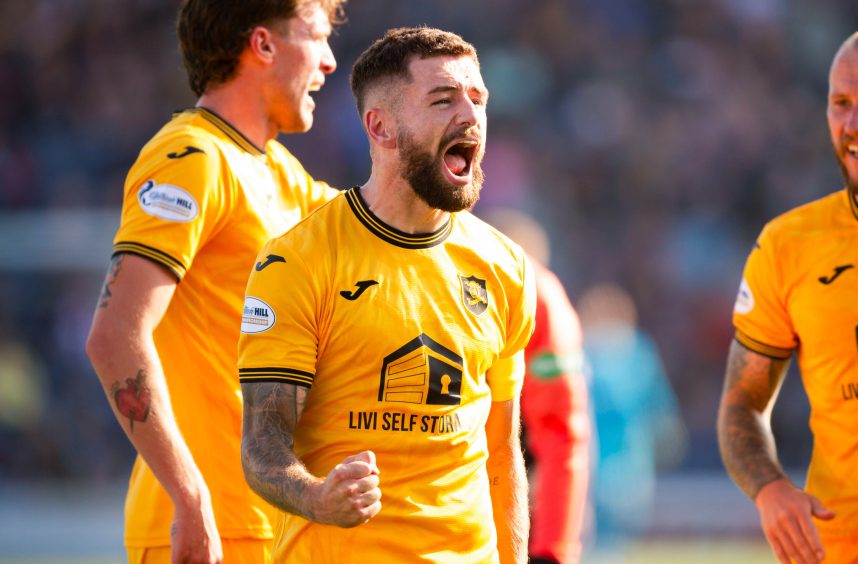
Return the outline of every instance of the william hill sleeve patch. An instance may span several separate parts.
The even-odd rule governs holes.
[[[168,221],[179,222],[190,222],[198,217],[200,208],[195,198],[187,191],[180,187],[168,184],[156,184],[154,180],[149,180],[142,185],[137,194],[137,198],[142,211],[148,214]]]
[[[247,296],[245,299],[242,316],[241,333],[252,334],[264,332],[272,328],[276,322],[276,314],[268,304],[262,300],[252,296]]]

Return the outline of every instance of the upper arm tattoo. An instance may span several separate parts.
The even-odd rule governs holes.
[[[749,497],[754,498],[761,488],[774,480],[786,477],[777,459],[775,444],[769,421],[770,412],[790,361],[769,358],[754,352],[734,341],[730,349],[724,387],[718,418],[718,437],[722,457],[730,475]]]
[[[110,289],[112,284],[116,281],[121,270],[125,254],[117,254],[112,257],[110,263],[107,275],[100,295],[98,307],[103,308],[107,307],[112,294]]]
[[[242,446],[242,462],[248,483],[262,497],[277,507],[312,519],[304,505],[302,495],[312,477],[293,451],[293,436],[302,413],[308,389],[289,383],[242,383],[244,403]]]

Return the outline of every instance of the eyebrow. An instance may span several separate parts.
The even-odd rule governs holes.
[[[427,92],[427,97],[438,93],[455,92],[460,90],[460,87],[455,85],[442,85],[434,88]],[[467,89],[470,90],[474,90],[484,97],[488,97],[488,92],[486,89],[475,86]]]

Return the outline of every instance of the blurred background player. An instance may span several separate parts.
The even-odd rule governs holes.
[[[722,457],[731,477],[756,505],[764,534],[780,562],[858,562],[858,485],[854,473],[858,465],[858,355],[855,348],[858,337],[858,139],[858,32],[841,44],[830,67],[827,118],[831,141],[847,187],[782,215],[766,224],[749,256],[734,307],[735,339],[730,347],[717,427]],[[771,425],[771,413],[794,352],[811,409],[810,422],[814,445],[804,490],[794,485],[780,464]]]
[[[588,410],[587,385],[583,371],[582,339],[580,322],[559,279],[547,268],[550,258],[549,238],[541,225],[528,215],[511,209],[491,209],[480,216],[523,247],[534,267],[537,295],[536,328],[525,351],[526,368],[521,400],[525,445],[535,464],[529,468],[531,491],[531,524],[529,544],[530,563],[574,563],[579,561],[582,549],[581,534],[586,511],[590,458],[590,423]]]
[[[246,276],[260,247],[271,237],[283,232],[338,191],[312,180],[295,158],[274,138],[280,133],[306,132],[314,122],[312,92],[319,89],[336,66],[328,41],[341,1],[187,0],[179,11],[177,32],[191,86],[199,99],[196,107],[177,113],[145,147],[127,177],[120,229],[114,240],[114,252],[86,348],[119,422],[139,453],[132,473],[126,505],[125,540],[130,562],[266,562],[273,532],[267,516],[271,509],[247,487],[240,465],[241,396],[236,373],[236,353]],[[279,259],[271,256],[256,268]]]
[[[592,495],[595,517],[595,537],[598,547],[620,551],[624,542],[643,534],[651,518],[656,482],[656,471],[676,464],[685,455],[686,435],[674,393],[665,373],[660,356],[653,342],[637,325],[637,310],[631,297],[624,289],[612,284],[599,284],[585,291],[578,303],[583,327],[585,356],[589,371],[590,397],[595,421],[596,456]]]

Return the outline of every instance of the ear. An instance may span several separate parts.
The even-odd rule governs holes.
[[[395,123],[390,112],[376,107],[368,108],[364,113],[364,126],[370,139],[371,143],[387,149],[393,149],[397,147]]]
[[[272,62],[276,52],[276,48],[273,41],[273,31],[263,26],[257,26],[251,32],[248,41],[247,49],[254,58],[262,62],[267,63]]]

